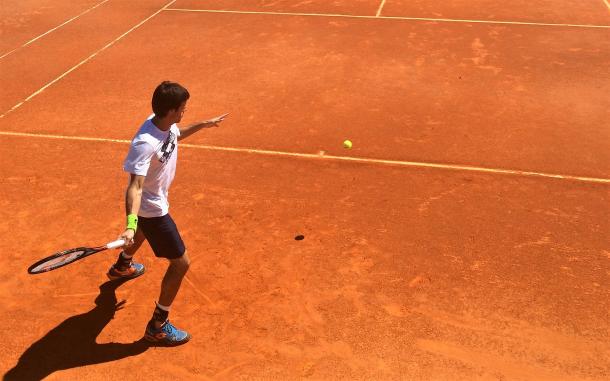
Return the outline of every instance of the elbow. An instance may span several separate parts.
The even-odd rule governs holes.
[[[128,187],[127,191],[127,195],[133,197],[141,197],[143,192],[143,187],[139,184],[132,184]]]
[[[127,190],[127,194],[133,196],[141,196],[143,192],[144,181],[145,177],[143,176],[139,176],[131,174],[131,180],[128,186]]]

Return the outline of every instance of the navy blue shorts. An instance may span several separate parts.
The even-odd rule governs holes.
[[[138,228],[141,229],[145,237],[149,243],[156,257],[171,259],[179,258],[183,256],[186,250],[185,246],[174,221],[169,214],[162,216],[149,218],[138,216]]]

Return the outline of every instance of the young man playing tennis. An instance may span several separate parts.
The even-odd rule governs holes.
[[[132,140],[129,152],[124,163],[124,170],[131,174],[126,194],[127,229],[119,236],[128,243],[106,275],[111,279],[129,279],[142,275],[146,269],[142,264],[133,262],[133,256],[146,239],[149,243],[156,257],[167,258],[170,263],[161,284],[160,295],[151,319],[148,323],[145,332],[145,339],[165,345],[179,345],[187,342],[191,337],[188,333],[173,326],[168,319],[170,307],[178,292],[183,278],[191,264],[177,227],[168,212],[168,191],[175,174],[178,142],[203,128],[217,126],[226,115],[179,128],[176,123],[180,122],[185,111],[187,101],[190,96],[187,90],[179,84],[165,81],[155,89],[152,99],[153,116],[144,122]]]

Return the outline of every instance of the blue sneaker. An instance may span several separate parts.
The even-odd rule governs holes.
[[[107,276],[110,280],[125,279],[125,280],[135,278],[141,275],[145,272],[145,268],[143,264],[131,262],[129,266],[124,270],[120,270],[115,267],[115,265],[112,265],[109,270]]]
[[[179,329],[174,326],[167,319],[159,329],[156,329],[152,320],[147,325],[144,337],[147,341],[161,345],[170,346],[175,346],[183,344],[189,341],[191,337],[187,332]]]

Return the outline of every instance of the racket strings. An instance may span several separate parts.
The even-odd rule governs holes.
[[[68,263],[85,254],[85,250],[80,249],[80,250],[71,251],[61,254],[61,255],[46,261],[33,268],[33,271],[42,271],[55,268],[65,263]]]

